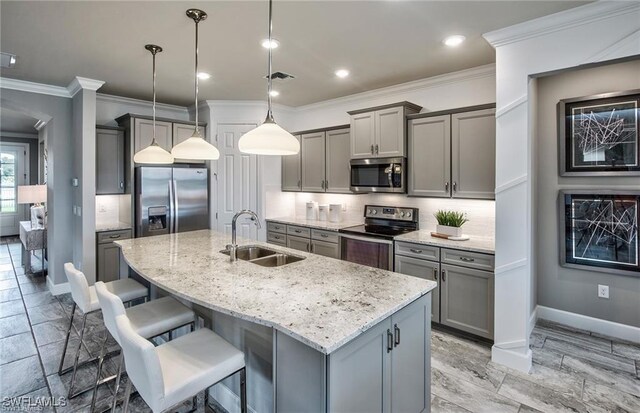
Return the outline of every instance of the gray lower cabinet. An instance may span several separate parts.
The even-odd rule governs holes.
[[[298,226],[294,225],[288,225],[277,222],[267,221],[267,242],[273,244],[283,246],[301,251],[308,252],[336,259],[340,259],[341,255],[340,244],[340,237],[337,232]]]
[[[307,252],[311,252],[311,242],[309,238],[305,238],[289,235],[287,235],[287,244],[286,242],[287,247],[297,250]]]
[[[438,261],[432,261],[397,255],[395,258],[395,271],[401,273],[427,279],[438,283],[438,287],[432,291],[432,302],[431,319],[437,322],[440,320],[440,286],[438,281],[440,270],[440,265]]]
[[[315,254],[321,255],[327,257],[340,259],[340,249],[338,243],[324,242],[326,241],[311,240],[311,252]]]
[[[96,195],[115,194],[121,194],[125,193],[125,134],[124,129],[100,126],[96,128]]]
[[[97,281],[110,282],[120,278],[121,264],[121,260],[120,247],[113,242],[116,241],[131,238],[131,230],[119,230],[113,231],[98,232],[96,237],[97,241],[97,257],[96,262],[97,266],[96,277]]]
[[[282,191],[301,191],[302,187],[301,172],[301,156],[302,150],[298,154],[283,156],[282,159]],[[295,136],[300,142],[300,135]]]

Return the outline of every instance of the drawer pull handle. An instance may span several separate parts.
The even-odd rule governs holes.
[[[463,257],[459,257],[460,260],[466,262],[473,262],[476,260],[473,258]]]
[[[328,235],[326,234],[320,234],[320,236],[324,238],[328,238]]]
[[[423,253],[423,250],[415,249],[411,248],[410,251],[414,253],[421,254]]]
[[[275,239],[281,239],[280,236],[274,236]]]
[[[303,232],[300,230],[296,230],[298,229],[294,230],[294,232],[299,233]]]
[[[436,268],[433,269],[434,275],[434,280],[436,280],[437,282],[438,276],[438,269]]]
[[[115,239],[120,238],[121,235],[110,235],[109,238],[111,239]]]

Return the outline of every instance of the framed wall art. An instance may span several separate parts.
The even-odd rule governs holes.
[[[640,176],[640,143],[639,139],[640,119],[640,90],[619,92],[561,100],[558,104],[559,154],[559,170],[561,176]]]
[[[614,191],[582,190],[571,191],[567,190],[559,193],[560,239],[560,254],[562,266],[612,273],[640,276],[640,253],[638,235],[638,225],[640,218],[640,191]]]

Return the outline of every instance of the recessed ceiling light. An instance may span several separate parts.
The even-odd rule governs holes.
[[[266,48],[266,49],[270,48],[274,49],[278,47],[279,45],[279,41],[275,39],[271,39],[271,43],[270,44],[269,39],[263,39],[261,43],[262,47]]]
[[[344,69],[340,69],[335,72],[335,75],[340,78],[346,78],[350,73],[348,70]]]
[[[270,92],[270,96],[275,97],[279,96],[280,93],[279,92],[275,90],[271,90]]]
[[[198,78],[201,80],[207,80],[211,78],[211,74],[204,72],[198,72]]]
[[[460,45],[466,38],[465,36],[461,35],[453,35],[444,39],[443,42],[446,46],[453,47]]]

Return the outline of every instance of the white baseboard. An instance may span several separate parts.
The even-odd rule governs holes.
[[[55,284],[52,283],[52,279],[49,275],[46,278],[48,288],[52,295],[56,296],[70,292],[70,286],[68,282],[67,283]]]
[[[538,317],[538,307],[536,304],[536,306],[531,314],[529,321],[528,330],[528,336],[530,336],[532,331],[536,324]]]
[[[568,326],[593,332],[600,334],[625,340],[633,342],[640,343],[640,328],[578,314],[543,306],[538,305],[536,309],[539,318],[563,324]]]
[[[229,387],[222,383],[218,383],[210,389],[210,396],[227,411],[231,412],[240,411],[240,397],[233,392]],[[253,413],[258,413],[248,405],[248,412]]]
[[[530,371],[532,364],[532,351],[527,347],[526,350],[520,351],[517,349],[509,349],[501,348],[496,345],[492,345],[492,361],[506,366],[526,373]]]

